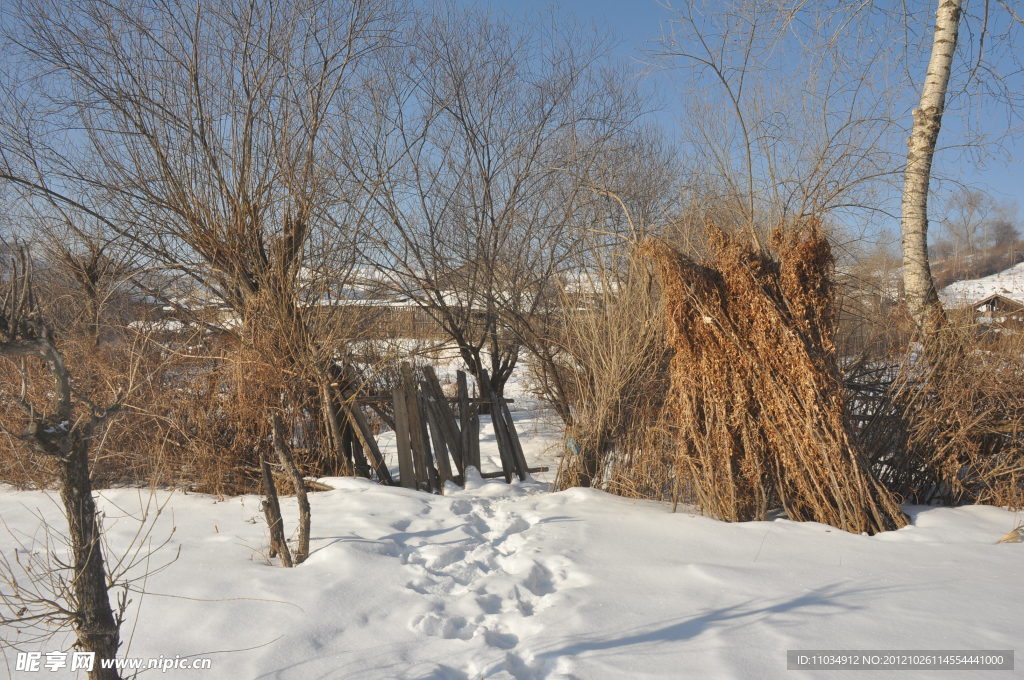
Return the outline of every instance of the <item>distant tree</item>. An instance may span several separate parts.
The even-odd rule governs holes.
[[[372,258],[388,276],[392,287],[432,316],[480,382],[486,372],[490,386],[499,396],[517,363],[522,346],[521,323],[540,311],[557,293],[558,276],[570,268],[587,229],[594,227],[592,205],[599,200],[590,179],[619,136],[639,113],[636,96],[604,66],[607,44],[552,20],[526,27],[451,3],[438,5],[409,29],[404,46],[385,53],[368,85],[373,93],[372,120],[362,126],[358,150],[347,158],[346,170],[359,178],[372,203],[372,222],[376,231]]]
[[[1015,245],[1021,240],[1021,233],[1017,225],[1009,219],[1005,218],[997,218],[991,224],[989,228],[989,244],[995,248],[1007,248]]]
[[[943,225],[953,244],[956,253],[961,257],[977,254],[980,248],[988,245],[985,232],[988,226],[992,200],[988,195],[978,189],[969,189],[952,195],[946,202]]]

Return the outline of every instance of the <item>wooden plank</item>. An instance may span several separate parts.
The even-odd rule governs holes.
[[[452,480],[452,472],[448,457],[448,443],[440,422],[439,404],[428,396],[423,397],[430,437],[433,443],[434,459],[436,463],[441,487],[443,488],[444,482]]]
[[[528,466],[526,462],[521,443],[515,428],[511,413],[507,406],[499,403],[496,408],[499,410],[506,432],[512,446],[513,461],[520,480],[525,480],[528,475]]]
[[[410,443],[417,487],[424,487],[429,488],[429,477],[427,472],[424,430],[424,424],[418,400],[416,384],[412,367],[408,362],[403,362],[400,369],[401,373],[401,387],[404,396]]]
[[[363,447],[359,439],[350,435],[351,443],[351,449],[355,465],[356,474],[366,478],[370,478],[371,472]],[[351,434],[351,426],[346,430]],[[385,473],[387,471],[385,465]]]
[[[439,424],[444,435],[448,450],[455,465],[456,470],[459,475],[463,475],[465,466],[465,454],[462,448],[461,437],[461,433],[449,408],[445,405],[439,402],[435,402],[435,407],[438,411]]]
[[[377,473],[379,480],[388,485],[394,485],[393,480],[367,421],[358,407],[351,405],[345,407],[346,416],[353,426],[354,432],[364,450],[369,453],[374,468]]]
[[[474,466],[479,473],[481,464],[480,457],[480,426],[478,410],[473,408],[474,404],[487,402],[482,399],[470,399],[466,373],[458,370],[457,374],[459,394],[460,426],[462,435],[463,449],[465,453],[465,466]]]
[[[467,378],[465,372],[459,370],[457,374],[457,393],[459,416],[460,442],[463,458],[463,467],[459,469],[461,474],[465,474],[465,466],[473,465],[478,468],[480,462],[474,460],[472,453],[472,446],[470,438],[473,432],[470,420],[470,407]]]
[[[425,396],[417,392],[415,395],[421,428],[421,435],[423,443],[423,460],[426,472],[427,480],[427,487],[431,492],[440,493],[442,488],[437,469],[433,458],[431,440],[428,428],[428,416],[429,410],[427,405]]]
[[[479,471],[481,466],[480,443],[480,425],[479,414],[474,412],[470,417],[470,423],[471,427],[469,440],[470,446],[470,457],[474,466]]]
[[[432,405],[448,451],[454,461],[459,475],[464,474],[464,452],[461,441],[461,433],[438,380],[432,367],[424,366],[425,381],[430,393]]]
[[[507,483],[511,483],[516,468],[514,460],[514,454],[512,448],[512,444],[507,433],[501,413],[493,410],[490,415],[496,439],[498,443],[500,458],[505,479]]]
[[[424,407],[436,462],[440,462],[439,452],[443,449],[445,453],[445,465],[451,470],[450,462],[446,459],[452,447],[449,438],[449,433],[443,424],[443,418],[446,407],[439,403],[430,393],[426,391],[421,397]]]
[[[422,370],[427,389],[431,394],[433,396],[438,399],[445,399],[444,395],[435,371],[431,365],[424,365]]]
[[[481,394],[486,389],[486,394],[492,399],[491,417],[492,427],[494,431],[503,473],[507,483],[511,483],[512,475],[515,465],[513,459],[512,444],[505,431],[503,420],[500,410],[493,406],[495,396],[489,385],[489,377],[486,370],[481,370],[480,381]]]
[[[409,422],[407,415],[407,406],[404,390],[399,386],[394,389],[393,396],[396,430],[396,440],[399,460],[400,482],[402,487],[413,489],[417,488],[415,470],[410,445]]]
[[[481,477],[485,479],[492,479],[500,477],[504,474],[500,471],[491,472],[483,473],[482,472]],[[548,472],[550,468],[547,466],[538,466],[540,467],[528,468],[528,472],[533,473]]]

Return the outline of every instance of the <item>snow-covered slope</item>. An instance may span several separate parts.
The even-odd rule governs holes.
[[[999,294],[1018,301],[1024,301],[1024,263],[1020,263],[1008,269],[989,276],[977,279],[957,281],[944,288],[939,295],[944,303],[951,306],[967,306],[994,294]]]
[[[583,488],[550,494],[543,483],[476,482],[441,496],[379,486],[360,479],[329,479],[336,490],[313,494],[312,555],[292,571],[266,563],[266,530],[256,496],[222,499],[204,495],[156,492],[156,499],[167,504],[151,535],[171,542],[150,563],[155,567],[180,549],[180,558],[138,586],[124,631],[124,657],[209,657],[213,668],[144,675],[202,680],[338,678],[476,680],[671,678],[787,678],[786,649],[1011,649],[1024,638],[1023,544],[994,544],[1021,520],[1021,515],[990,507],[912,508],[913,526],[874,537],[852,535],[818,524],[783,521],[729,524]],[[57,524],[61,517],[50,494],[1,489],[0,513],[13,536],[0,531],[0,549],[9,560],[18,550],[41,550],[40,515]],[[132,538],[147,492],[124,489],[101,492],[101,504],[115,553]],[[13,652],[4,651],[13,678],[73,678],[69,671],[16,673]],[[68,637],[25,646],[43,651],[68,649]],[[284,499],[287,527],[295,527],[295,500]],[[932,678],[935,671],[901,671],[899,678]],[[800,677],[847,677],[848,673],[815,672]]]

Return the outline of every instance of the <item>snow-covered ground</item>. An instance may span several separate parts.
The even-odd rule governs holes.
[[[729,524],[584,489],[548,494],[543,483],[476,482],[442,496],[382,487],[360,479],[330,479],[336,490],[313,494],[313,554],[293,571],[267,565],[265,528],[256,496],[222,499],[203,495],[157,492],[157,500],[168,501],[154,528],[153,538],[172,537],[152,565],[180,548],[180,558],[145,582],[146,595],[135,595],[123,655],[144,658],[194,655],[211,658],[211,670],[170,671],[166,678],[416,678],[465,679],[778,678],[794,676],[786,667],[786,649],[1011,649],[1024,639],[1023,544],[995,544],[1021,517],[989,506],[948,509],[911,508],[914,526],[872,538],[852,535],[817,524],[783,521]],[[0,491],[0,511],[8,527],[23,543],[38,535],[39,513],[56,523],[60,515],[47,493]],[[126,488],[100,493],[113,546],[124,545],[136,531],[133,515],[146,497]],[[14,673],[14,656],[7,654],[13,677],[72,677],[65,672]],[[66,648],[67,638],[36,646],[42,652]],[[899,678],[933,678],[934,671],[905,671]],[[294,527],[295,506],[285,501],[286,521]],[[7,557],[16,548],[7,534],[0,541]],[[848,677],[848,673],[816,673],[799,677]]]
[[[1020,263],[1003,271],[981,278],[954,282],[941,291],[940,296],[944,303],[953,306],[964,306],[972,304],[994,294],[998,294],[1019,301],[1024,301],[1024,263]]]
[[[335,489],[312,494],[312,553],[306,563],[288,571],[267,560],[267,533],[257,496],[219,498],[206,495],[119,489],[98,492],[113,556],[121,553],[137,533],[142,507],[164,506],[152,523],[151,541],[169,541],[148,563],[151,570],[179,554],[178,559],[138,584],[123,631],[122,656],[139,659],[210,658],[210,670],[151,671],[140,676],[197,679],[407,679],[474,680],[854,677],[848,672],[787,672],[787,649],[1012,649],[1024,639],[1024,544],[995,544],[1022,521],[1022,515],[991,507],[909,508],[914,525],[874,537],[852,535],[819,524],[784,521],[726,524],[650,502],[628,500],[585,488],[549,493],[549,473],[522,484],[472,479],[465,490],[450,486],[442,497],[342,477],[323,480]],[[8,561],[44,550],[43,518],[59,528],[62,519],[53,494],[0,488],[0,552]],[[548,412],[522,409],[515,414],[530,465],[557,465],[559,426]],[[18,672],[10,649],[0,661],[0,672],[16,678],[75,678],[68,670]],[[483,469],[499,468],[492,430],[483,427]],[[43,652],[70,649],[67,636],[24,646]],[[286,528],[294,530],[297,511],[293,497],[283,499]],[[1010,677],[1014,672],[945,673],[941,677]],[[932,678],[936,671],[901,671],[898,678]],[[884,672],[863,672],[856,677],[898,677]]]

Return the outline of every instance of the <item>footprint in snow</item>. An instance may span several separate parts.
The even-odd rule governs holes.
[[[533,523],[516,513],[502,510],[494,500],[460,498],[453,501],[450,508],[463,524],[458,527],[466,537],[456,544],[426,544],[410,547],[402,560],[415,574],[406,587],[432,600],[429,613],[414,616],[409,625],[413,630],[436,637],[465,640],[481,638],[488,647],[506,652],[503,662],[485,674],[488,679],[506,677],[514,680],[571,679],[565,661],[535,660],[531,654],[518,648],[524,635],[535,635],[542,630],[540,624],[530,623],[535,613],[554,604],[554,595],[562,588],[579,584],[567,559],[551,555],[542,561],[531,558],[526,550]],[[480,676],[480,668],[467,668],[468,677]],[[444,519],[438,518],[438,529],[444,529]]]

